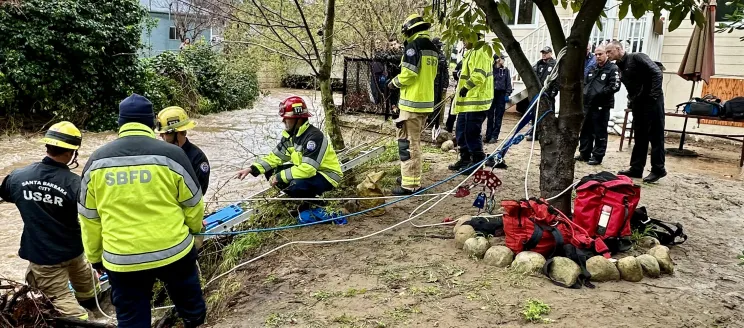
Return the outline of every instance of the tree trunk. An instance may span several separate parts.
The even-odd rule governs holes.
[[[582,84],[586,47],[591,30],[607,0],[586,1],[577,15],[568,40],[564,40],[564,35],[559,18],[551,1],[536,1],[551,33],[551,40],[557,54],[563,46],[567,46],[567,52],[559,64],[560,101],[560,117],[556,118],[554,113],[547,114],[538,126],[541,146],[540,181],[541,196],[546,198],[557,195],[574,182],[574,153],[578,143],[578,138],[583,117],[582,105],[583,97]],[[485,13],[488,25],[499,38],[524,82],[531,98],[539,94],[540,86],[537,77],[518,43],[499,13],[496,2],[489,0],[474,0]],[[552,202],[555,207],[567,214],[571,215],[572,193],[568,192]],[[538,117],[551,108],[550,100],[540,99]]]
[[[325,116],[325,130],[331,140],[333,147],[337,150],[345,149],[345,145],[339,123],[338,114],[334,103],[331,85],[331,74],[333,59],[333,40],[335,13],[335,0],[326,0],[325,19],[323,31],[323,57],[321,60],[321,65],[318,77],[321,89],[321,100]]]
[[[577,15],[569,37],[565,42],[566,52],[559,65],[560,107],[560,114],[557,119],[553,114],[548,114],[540,125],[541,130],[540,141],[541,148],[540,181],[541,196],[546,198],[556,196],[574,182],[574,171],[575,165],[574,154],[578,144],[583,116],[583,75],[586,56],[586,49],[591,31],[607,0],[599,0],[591,2],[586,2]],[[572,192],[567,192],[552,202],[552,206],[571,216]],[[557,15],[543,15],[547,19],[557,19]],[[559,24],[546,23],[550,26],[560,28]]]

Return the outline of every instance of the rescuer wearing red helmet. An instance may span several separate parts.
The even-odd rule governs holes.
[[[311,115],[306,104],[302,98],[297,96],[291,96],[280,103],[279,114],[285,126],[280,142],[272,152],[258,160],[248,168],[238,172],[236,178],[243,179],[250,174],[255,177],[263,173],[271,183],[284,191],[289,197],[302,198],[310,198],[315,197],[338,186],[342,177],[341,167],[335,151],[332,145],[322,131],[309,123],[308,119]]]

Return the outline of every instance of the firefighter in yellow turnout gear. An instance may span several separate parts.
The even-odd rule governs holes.
[[[93,278],[90,265],[85,259],[80,225],[77,218],[77,196],[80,189],[80,177],[70,171],[68,164],[77,165],[76,158],[82,139],[81,133],[72,123],[64,121],[52,126],[41,141],[46,145],[47,156],[39,162],[14,171],[4,179],[0,188],[0,199],[13,203],[17,206],[24,224],[19,253],[20,258],[30,261],[26,277],[28,284],[39,289],[52,300],[54,306],[62,316],[88,320],[88,313],[83,307],[95,309],[95,287],[97,283]],[[68,280],[74,288],[74,294],[68,287]]]
[[[434,105],[434,85],[437,74],[438,58],[438,49],[431,40],[428,30],[432,24],[426,22],[419,14],[413,14],[407,18],[402,27],[402,32],[406,38],[404,54],[401,63],[401,73],[388,84],[388,88],[400,88],[401,92],[398,106],[400,110],[399,116],[396,120],[399,154],[401,162],[401,185],[392,190],[393,195],[410,195],[421,188],[421,151],[420,140],[422,127],[428,115],[433,112]]]
[[[493,99],[493,75],[492,60],[484,48],[474,49],[472,43],[466,41],[464,46],[467,50],[462,61],[462,70],[457,86],[458,94],[455,99],[455,105],[454,112],[458,115],[456,127],[456,138],[460,151],[460,159],[454,164],[449,166],[449,170],[458,171],[464,174],[469,174],[473,171],[466,169],[484,160],[486,156],[483,150],[483,143],[481,135],[482,127]],[[478,34],[479,39],[483,38],[483,34]]]
[[[196,262],[197,256],[193,234],[201,231],[204,212],[201,187],[186,153],[180,147],[157,140],[154,132],[155,118],[151,101],[134,93],[119,104],[119,138],[97,149],[90,157],[83,171],[78,210],[83,235],[83,243],[87,257],[99,272],[108,271],[112,293],[112,302],[116,309],[118,327],[149,327],[151,322],[150,305],[153,285],[157,279],[162,282],[185,327],[190,328],[203,324],[206,317],[206,307],[201,288]]]

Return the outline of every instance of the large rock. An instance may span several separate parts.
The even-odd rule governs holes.
[[[651,255],[657,259],[660,269],[662,273],[673,274],[674,272],[674,264],[669,254],[669,248],[663,245],[659,245],[652,248],[648,250],[647,254]]]
[[[588,270],[591,275],[590,280],[597,282],[616,281],[620,279],[620,273],[618,269],[614,263],[607,259],[602,256],[594,256],[588,260],[586,265]]]
[[[643,254],[636,258],[640,264],[643,270],[644,275],[648,277],[654,278],[658,278],[661,274],[659,264],[656,258],[651,255],[647,254]]]
[[[548,272],[551,278],[563,284],[568,286],[572,286],[577,280],[581,272],[580,266],[570,259],[563,257],[554,257],[552,263]]]
[[[488,240],[485,237],[480,236],[467,239],[465,243],[463,248],[469,256],[473,256],[480,259],[484,257],[485,254],[490,247]]]
[[[449,152],[449,151],[454,149],[455,145],[453,141],[451,140],[446,140],[448,141],[444,141],[441,145],[441,150],[445,152]]]
[[[435,141],[436,141],[437,144],[442,144],[442,145],[448,141],[450,141],[453,139],[453,135],[449,132],[445,131],[441,131],[439,135],[437,136]]]
[[[621,278],[626,281],[635,282],[641,281],[643,278],[643,270],[640,264],[635,257],[630,256],[620,259],[617,263],[617,267],[620,273]]]
[[[458,228],[464,223],[472,219],[472,216],[468,215],[465,215],[460,217],[456,220],[455,225],[453,229],[453,232],[457,232]]]
[[[546,262],[545,258],[541,254],[534,252],[527,251],[523,251],[516,255],[515,259],[512,263],[511,268],[515,271],[521,273],[533,273],[540,272]]]
[[[656,238],[649,236],[644,236],[636,243],[641,247],[649,249],[659,245],[660,245],[660,243]]]
[[[462,249],[464,245],[467,240],[473,237],[475,237],[476,233],[473,227],[469,225],[463,225],[457,229],[457,231],[455,234],[455,240],[456,246],[458,249]]]
[[[485,264],[497,267],[504,268],[510,265],[514,259],[514,255],[512,251],[508,247],[504,246],[491,246],[485,254],[484,259]]]

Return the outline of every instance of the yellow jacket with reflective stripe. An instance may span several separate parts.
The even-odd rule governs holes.
[[[486,52],[484,46],[476,50],[468,50],[464,56],[462,63],[462,69],[456,90],[457,94],[455,100],[455,113],[485,111],[489,109],[494,95],[493,84],[492,59]],[[466,97],[460,97],[459,92],[464,87],[469,90]]]
[[[329,181],[336,188],[343,177],[340,164],[333,146],[323,132],[306,121],[298,130],[295,136],[291,136],[286,130],[282,132],[282,139],[273,151],[256,162],[252,164],[252,175],[258,176],[276,168],[286,162],[290,162],[290,166],[278,172],[273,172],[282,182],[287,183],[294,179],[303,179],[312,177],[319,173]]]
[[[411,112],[428,113],[432,112],[434,107],[434,83],[437,75],[438,57],[438,51],[436,47],[432,42],[427,31],[423,31],[410,36],[401,61],[401,73],[393,79],[393,86],[400,88],[399,109]]]
[[[192,234],[201,231],[204,212],[204,205],[198,180],[188,158],[182,149],[174,145],[157,140],[152,129],[140,123],[126,123],[119,131],[120,138],[103,146],[94,152],[84,168],[79,199],[78,210],[86,256],[93,263],[102,262],[107,270],[118,272],[138,271],[161,267],[177,261],[189,253],[194,243]]]

